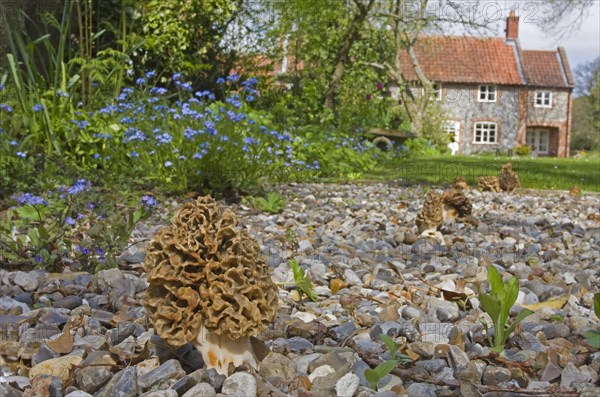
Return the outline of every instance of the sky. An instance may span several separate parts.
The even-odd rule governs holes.
[[[530,0],[501,0],[496,2],[502,9],[505,16],[495,24],[495,31],[497,36],[503,36],[506,16],[511,8],[518,7],[516,13],[520,17],[519,30],[519,40],[521,48],[532,50],[552,50],[560,46],[565,48],[571,68],[575,69],[579,64],[591,61],[600,56],[600,0],[595,0],[593,5],[588,9],[589,15],[572,33],[561,38],[549,36],[541,30],[536,22],[541,12],[538,2]],[[489,7],[490,11],[494,9],[494,5]]]

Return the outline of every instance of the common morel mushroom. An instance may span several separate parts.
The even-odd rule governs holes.
[[[452,187],[453,189],[462,190],[467,190],[470,188],[469,187],[465,179],[461,176],[458,176],[454,179]]]
[[[443,224],[442,195],[439,194],[432,191],[429,191],[426,196],[423,207],[416,216],[416,223],[419,233],[422,234],[426,232],[435,231]]]
[[[510,192],[514,191],[515,189],[520,187],[520,180],[518,175],[512,168],[512,163],[508,163],[503,165],[501,169],[500,183],[500,187],[503,191]]]
[[[273,320],[278,307],[277,288],[270,277],[268,266],[260,253],[258,245],[245,231],[238,230],[236,216],[232,211],[219,209],[215,201],[208,196],[198,198],[196,202],[184,204],[169,226],[159,231],[148,247],[144,264],[149,284],[146,294],[145,307],[157,334],[170,345],[177,347],[190,342],[201,352],[207,367],[216,369],[220,374],[227,374],[230,364],[236,366],[246,363],[257,368],[257,360],[250,343],[250,338],[267,328]]]
[[[452,189],[451,190],[444,192],[442,196],[443,216],[445,220],[465,219],[470,217],[472,212],[472,203],[464,194],[462,190]]]
[[[577,197],[581,195],[581,190],[579,186],[577,185],[573,185],[575,186],[571,186],[569,190],[569,194],[574,197]]]
[[[496,176],[480,176],[477,181],[479,190],[484,191],[500,192],[501,191],[499,178]]]

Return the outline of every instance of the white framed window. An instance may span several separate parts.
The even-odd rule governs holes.
[[[496,102],[497,98],[497,89],[495,85],[480,85],[478,91],[478,102]]]
[[[550,91],[536,91],[535,96],[534,107],[539,108],[551,108],[552,106],[552,92]]]
[[[474,131],[473,144],[494,144],[498,143],[498,130],[497,123],[493,122],[477,122],[474,127]]]
[[[549,131],[546,129],[528,129],[526,132],[526,142],[528,146],[530,146],[535,154],[548,154],[549,147]]]

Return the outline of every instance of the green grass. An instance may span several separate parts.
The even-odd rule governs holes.
[[[577,185],[584,191],[600,192],[600,158],[569,159],[553,158],[516,158],[485,156],[437,156],[431,157],[404,159],[397,158],[385,164],[377,171],[364,175],[367,179],[388,181],[400,179],[407,182],[437,184],[451,183],[456,176],[463,176],[471,186],[476,186],[478,176],[491,175],[499,175],[501,166],[508,162],[512,162],[514,170],[519,174],[523,188],[554,190],[568,190],[572,185]]]

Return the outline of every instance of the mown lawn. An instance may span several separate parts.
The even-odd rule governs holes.
[[[407,182],[413,182],[437,184],[450,183],[457,176],[463,176],[470,185],[476,185],[478,176],[489,175],[499,175],[501,166],[508,162],[512,162],[514,170],[519,174],[523,188],[561,190],[567,190],[574,185],[578,185],[583,191],[600,191],[600,158],[569,159],[549,158],[516,158],[485,156],[437,156],[420,158],[402,159],[395,159],[387,163],[377,171],[364,175],[367,179],[388,181],[400,179]]]

